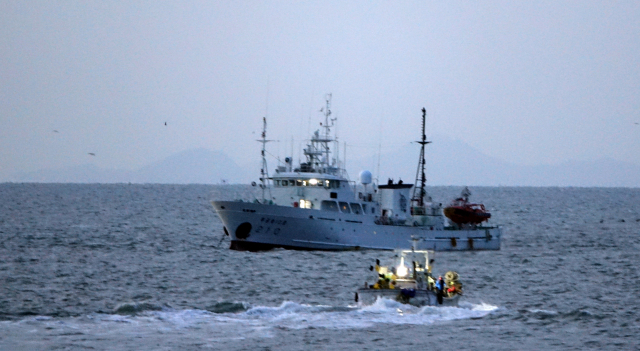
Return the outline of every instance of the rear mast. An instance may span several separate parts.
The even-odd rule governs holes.
[[[425,169],[425,145],[432,142],[426,140],[425,126],[426,120],[426,110],[423,106],[422,113],[422,137],[421,141],[417,141],[421,146],[421,150],[420,154],[418,167],[416,173],[416,179],[415,183],[421,185],[415,187],[413,193],[412,198],[412,202],[415,207],[424,208],[424,198],[426,194],[425,187],[426,180]]]

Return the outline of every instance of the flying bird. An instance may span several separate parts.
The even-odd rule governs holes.
[[[59,133],[59,131],[57,130],[53,130],[54,133]],[[637,124],[637,123],[636,122],[636,124]]]
[[[95,156],[95,153],[88,153],[88,155]]]
[[[167,126],[167,122],[165,122],[164,125]]]

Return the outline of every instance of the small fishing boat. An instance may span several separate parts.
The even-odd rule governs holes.
[[[449,206],[445,207],[443,211],[445,216],[452,222],[458,225],[477,225],[491,218],[491,214],[487,212],[483,204],[470,203],[469,200],[471,193],[467,187],[462,190],[461,197],[454,199]]]
[[[458,306],[458,302],[462,294],[462,285],[456,272],[450,271],[445,274],[443,279],[439,277],[440,281],[433,278],[431,271],[435,253],[431,250],[395,250],[395,264],[391,266],[380,266],[380,261],[376,260],[376,266],[371,266],[370,270],[377,272],[377,281],[371,285],[367,280],[364,287],[357,290],[355,294],[355,301],[360,304],[368,305],[373,303],[380,298],[385,298],[420,307],[425,306]]]

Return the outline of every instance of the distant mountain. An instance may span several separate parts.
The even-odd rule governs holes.
[[[465,143],[444,137],[439,137],[426,147],[426,172],[428,185],[511,186],[569,186],[592,187],[640,187],[640,166],[609,159],[602,159],[594,161],[574,161],[553,165],[528,166],[514,165],[486,155]],[[257,180],[259,172],[255,165],[258,161],[240,166],[222,152],[202,149],[184,151],[134,171],[103,169],[93,165],[85,165],[59,169],[53,169],[19,173],[7,180],[17,182],[98,183],[126,183],[219,184],[223,182],[245,184]],[[414,182],[418,163],[419,145],[406,143],[403,147],[383,153],[380,157],[380,181],[385,183],[388,178]],[[360,170],[369,169],[376,177],[378,158],[374,150],[368,157],[349,159],[347,165],[351,179],[356,181]],[[276,165],[270,162],[269,169],[273,170]]]
[[[64,183],[154,183],[187,184],[191,183],[206,184],[219,184],[223,182],[236,183],[248,183],[249,179],[244,169],[240,168],[236,163],[223,153],[204,149],[194,149],[178,153],[160,161],[151,164],[135,171],[117,170],[100,168],[94,165],[84,165],[58,169],[50,169],[31,172],[23,172],[15,174],[10,180],[16,182],[41,182]]]
[[[486,155],[465,143],[444,137],[439,137],[426,147],[426,172],[428,184],[433,185],[515,186],[568,186],[591,187],[640,187],[640,166],[609,159],[601,159],[593,161],[572,161],[554,165],[525,166],[512,164]],[[380,182],[385,181],[390,177],[397,181],[400,177],[406,182],[414,182],[418,164],[419,144],[408,144],[394,152],[382,153],[380,160]],[[361,169],[367,169],[375,174],[377,170],[368,163],[361,160],[348,160],[351,177],[355,179]]]
[[[135,173],[135,183],[161,183],[184,184],[192,183],[205,184],[217,184],[222,182],[241,183],[248,183],[248,179],[245,175],[245,170],[241,168],[223,152],[206,150],[207,149],[195,149],[181,152],[165,159],[142,168]]]

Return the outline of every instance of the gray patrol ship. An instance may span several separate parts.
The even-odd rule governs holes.
[[[501,228],[497,226],[451,223],[444,217],[442,204],[432,201],[425,191],[425,145],[431,142],[426,140],[425,127],[426,110],[422,109],[422,129],[421,150],[415,185],[389,181],[385,184],[375,184],[370,171],[361,171],[358,183],[350,181],[341,161],[333,155],[332,147],[337,146],[336,138],[330,134],[336,120],[330,117],[331,94],[327,94],[324,115],[323,131],[315,131],[304,151],[306,159],[295,168],[291,157],[285,158],[284,164],[279,164],[272,176],[268,175],[266,157],[266,119],[263,119],[262,146],[262,165],[260,183],[262,198],[252,202],[238,201],[211,201],[224,226],[224,232],[231,237],[230,249],[255,251],[276,248],[308,250],[354,250],[363,249],[392,250],[410,246],[412,241],[418,243],[417,249],[442,251],[459,250],[500,250]]]

